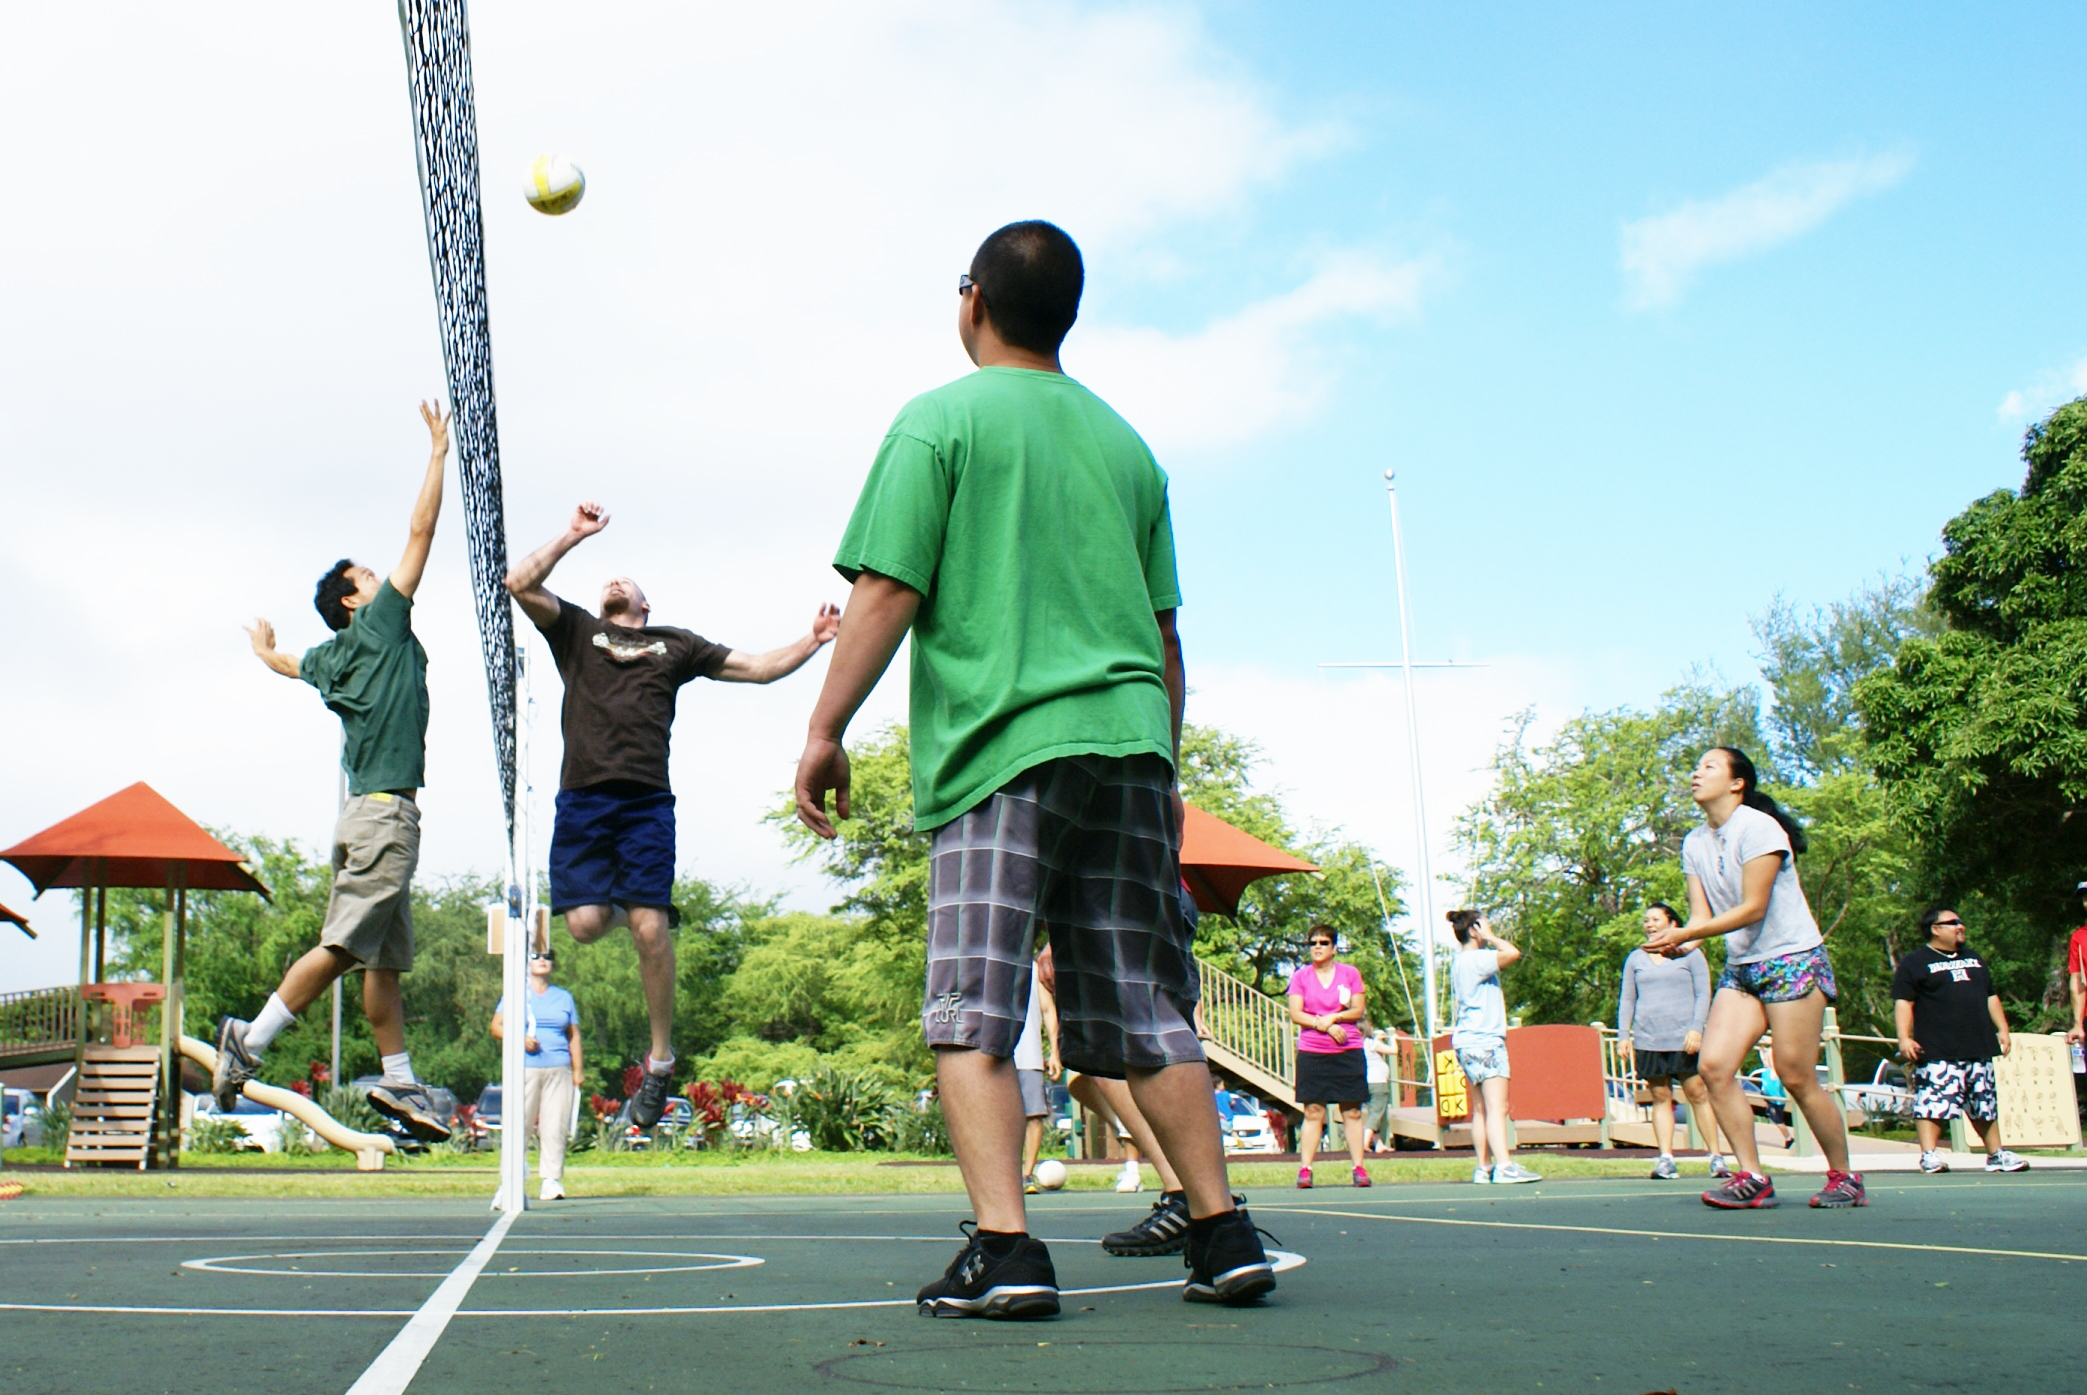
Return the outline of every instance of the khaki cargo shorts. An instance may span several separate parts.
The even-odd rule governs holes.
[[[340,812],[332,849],[333,884],[320,944],[345,952],[366,968],[403,971],[411,969],[415,955],[411,915],[411,879],[417,864],[420,839],[420,813],[414,800],[387,793],[351,796]]]

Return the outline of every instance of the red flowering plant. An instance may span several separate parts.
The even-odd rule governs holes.
[[[311,1061],[308,1068],[308,1078],[314,1086],[321,1086],[330,1084],[332,1080],[331,1070],[328,1062],[318,1061]]]
[[[291,1083],[291,1087],[295,1092],[309,1099],[313,1097],[313,1090],[311,1082],[301,1079]]]

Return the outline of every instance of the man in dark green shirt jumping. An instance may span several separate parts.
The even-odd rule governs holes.
[[[372,1105],[424,1141],[444,1141],[451,1131],[435,1114],[428,1092],[415,1078],[405,1044],[399,975],[412,967],[411,881],[420,846],[417,794],[423,778],[428,705],[425,653],[411,629],[412,604],[431,548],[442,499],[449,422],[438,409],[421,405],[432,447],[402,557],[387,579],[344,558],[321,577],[314,603],[335,636],[297,656],[277,651],[272,625],[260,618],[249,631],[255,653],[272,671],[310,683],[342,721],[349,796],[340,813],[332,850],[333,883],[320,943],[293,964],[254,1021],[228,1017],[220,1023],[213,1088],[221,1109],[230,1110],[273,1039],[342,975],[359,966],[364,969],[363,1008],[382,1056],[384,1080],[369,1094]]]

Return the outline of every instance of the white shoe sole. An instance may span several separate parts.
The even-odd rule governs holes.
[[[942,1318],[982,1317],[1004,1319],[1028,1319],[1056,1316],[1060,1310],[1058,1289],[1045,1285],[995,1286],[976,1298],[966,1299],[944,1297],[920,1302],[920,1315]]]

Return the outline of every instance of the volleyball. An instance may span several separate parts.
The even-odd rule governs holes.
[[[579,204],[585,192],[585,178],[582,171],[561,154],[541,155],[531,162],[525,180],[525,196],[530,205],[541,213],[555,216],[567,213]]]
[[[1067,1172],[1063,1163],[1053,1159],[1044,1159],[1036,1165],[1034,1176],[1039,1186],[1046,1190],[1054,1191],[1063,1187],[1067,1179]]]

